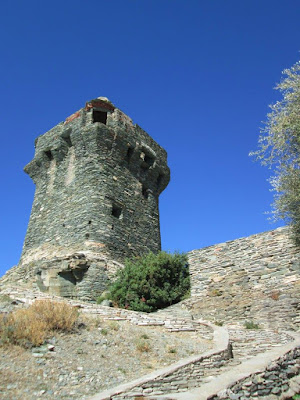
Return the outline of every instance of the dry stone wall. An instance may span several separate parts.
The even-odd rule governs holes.
[[[154,379],[146,381],[123,393],[112,395],[105,399],[118,400],[124,400],[131,399],[135,397],[164,395],[165,394],[176,393],[189,390],[199,386],[203,380],[204,372],[207,369],[224,366],[230,358],[230,351],[226,350],[222,351],[206,356],[201,357],[197,360],[168,373],[162,374]],[[101,398],[104,400],[105,396]]]
[[[194,312],[204,318],[228,322],[243,319],[254,320],[268,327],[273,327],[277,324],[286,329],[295,329],[300,323],[299,309],[300,291],[300,252],[290,240],[287,226],[275,230],[193,251],[188,254],[191,276],[192,298],[187,302]]]
[[[300,348],[298,347],[290,351],[286,354],[270,364],[265,371],[254,374],[236,383],[232,386],[224,390],[218,395],[211,396],[208,400],[217,400],[221,399],[226,400],[242,400],[267,398],[272,399],[286,399],[290,398],[300,390],[300,381],[297,378],[298,385],[297,384],[298,389],[293,390],[293,383],[296,382],[295,377],[299,378],[300,368]],[[286,392],[286,396],[282,395]]]
[[[156,371],[148,375],[142,377],[136,380],[102,392],[91,398],[91,400],[124,400],[136,398],[149,398],[156,398],[156,396],[173,393],[183,392],[196,387],[204,380],[205,370],[212,368],[220,368],[228,363],[232,356],[232,348],[229,342],[228,332],[224,328],[214,326],[211,324],[205,324],[214,329],[214,348],[198,356],[193,356],[182,360],[168,367]]]

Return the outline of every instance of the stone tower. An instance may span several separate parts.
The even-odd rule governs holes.
[[[101,294],[105,288],[107,281],[126,257],[143,254],[149,251],[157,252],[161,247],[159,220],[158,198],[169,182],[170,174],[167,164],[167,154],[152,138],[106,98],[97,98],[86,103],[85,107],[75,113],[46,133],[35,140],[35,156],[25,169],[36,185],[35,195],[31,215],[19,265],[26,273],[27,278],[42,290],[55,294],[77,298],[92,299]]]

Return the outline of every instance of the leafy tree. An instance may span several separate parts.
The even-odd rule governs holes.
[[[259,138],[259,149],[255,152],[249,154],[254,155],[262,164],[270,167],[273,166],[275,174],[270,179],[271,186],[275,192],[274,202],[272,205],[272,212],[275,220],[282,219],[286,220],[290,224],[293,237],[296,244],[300,246],[300,62],[298,62],[290,68],[283,71],[284,79],[274,88],[281,92],[283,99],[270,106],[271,111],[267,116],[267,120]]]
[[[156,254],[150,252],[146,255],[141,257],[137,257],[132,260],[126,260],[124,269],[119,270],[117,274],[117,278],[110,288],[111,299],[120,307],[126,308],[138,311],[150,312],[170,305],[179,301],[189,293],[190,285],[189,271],[187,263],[187,257],[185,254],[175,253],[174,255],[164,252],[160,252]]]

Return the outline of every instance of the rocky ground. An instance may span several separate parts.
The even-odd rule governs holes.
[[[187,300],[152,314],[134,313],[129,311],[76,302],[69,302],[81,311],[79,323],[76,329],[71,334],[51,334],[44,345],[38,348],[25,349],[15,346],[0,347],[0,400],[35,400],[39,399],[56,400],[87,400],[95,393],[133,380],[188,356],[200,354],[212,347],[212,330],[204,324],[198,325],[197,321],[206,305],[196,302],[191,303]],[[236,322],[228,313],[224,319],[220,312],[217,319],[215,315],[211,317],[217,323],[226,325],[233,348],[234,358],[224,365],[205,369],[203,373],[203,384],[208,382],[252,357],[289,342],[293,338],[274,323],[272,329],[260,326],[246,330],[245,319]],[[0,313],[7,313],[15,309],[24,307],[42,295],[13,289],[0,293]],[[150,326],[157,322],[158,326]]]
[[[26,349],[16,346],[0,347],[0,396],[1,400],[67,399],[72,400],[78,399],[82,400],[87,399],[96,392],[135,379],[156,369],[170,364],[180,359],[194,354],[198,354],[210,348],[212,344],[210,340],[201,336],[196,332],[170,332],[162,327],[136,326],[131,324],[127,321],[106,321],[103,317],[84,315],[81,319],[81,327],[77,328],[75,332],[70,334],[58,334],[49,338],[46,344],[38,348]],[[16,305],[12,305],[10,300],[5,298],[0,305],[0,311],[7,311]]]

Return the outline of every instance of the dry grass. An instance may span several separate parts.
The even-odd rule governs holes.
[[[109,320],[105,317],[95,314],[79,313],[79,319],[73,334],[55,332],[54,351],[45,353],[41,358],[32,355],[32,351],[18,346],[8,346],[0,347],[0,399],[7,400],[19,399],[26,400],[40,399],[47,400],[59,399],[72,400],[80,400],[100,391],[134,380],[156,369],[163,368],[185,357],[204,352],[211,347],[211,340],[203,339],[200,332],[170,332],[161,326],[137,326],[125,320],[116,321],[119,326],[119,330],[114,330],[114,320]],[[149,351],[139,351],[136,346],[140,341],[149,343]],[[169,346],[177,349],[177,353],[168,353]],[[60,375],[65,376],[65,385],[61,385]],[[101,334],[102,329],[108,330],[106,335]],[[204,328],[204,332],[210,332],[209,328]],[[45,388],[46,393],[38,395]],[[6,387],[13,384],[11,389]],[[33,353],[40,352],[33,349]],[[44,346],[45,352],[48,346]]]
[[[18,344],[27,347],[31,345],[38,346],[42,344],[50,333],[54,331],[71,331],[74,327],[78,318],[78,312],[76,309],[65,303],[54,302],[47,300],[41,300],[36,302],[26,309],[19,309],[7,315],[0,315],[0,344]]]
[[[111,330],[118,331],[120,327],[118,323],[114,321],[110,321],[108,325]]]
[[[49,330],[71,331],[73,329],[78,318],[78,313],[77,309],[73,307],[66,303],[60,302],[54,302],[47,300],[42,300],[34,302],[30,308],[35,315],[42,320],[45,321]]]
[[[147,343],[145,340],[138,340],[136,344],[136,349],[140,352],[149,352],[151,350],[151,346],[148,341]]]

